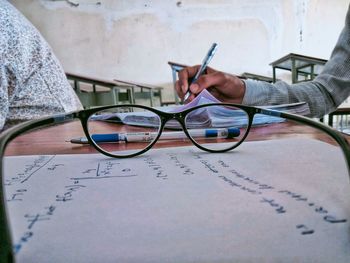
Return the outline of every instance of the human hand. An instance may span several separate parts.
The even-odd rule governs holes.
[[[178,80],[175,85],[176,91],[179,97],[183,99],[189,87],[191,92],[190,96],[185,102],[191,102],[202,90],[206,89],[214,96],[219,100],[223,102],[234,103],[242,103],[243,98],[245,91],[245,84],[241,79],[234,75],[226,73],[207,67],[206,74],[201,75],[196,82],[188,87],[189,83],[189,79],[193,78],[199,69],[200,65],[185,68],[178,73]]]

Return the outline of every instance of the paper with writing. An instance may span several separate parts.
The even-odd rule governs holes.
[[[211,154],[192,147],[150,150],[147,154],[129,159],[113,159],[94,154],[76,155],[6,157],[5,162],[6,195],[13,231],[17,262],[224,262],[350,262],[350,235],[349,230],[350,208],[350,190],[349,181],[343,157],[336,147],[315,140],[295,139],[258,142],[247,142],[232,152],[221,154]]]

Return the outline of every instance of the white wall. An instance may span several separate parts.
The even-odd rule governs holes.
[[[212,42],[217,42],[220,46],[210,66],[221,70],[237,74],[248,72],[271,76],[272,70],[269,63],[289,53],[295,53],[328,59],[343,26],[349,1],[345,0],[192,0],[114,0],[10,0],[14,5],[38,28],[50,44],[63,65],[66,71],[103,78],[111,79],[115,78],[171,87],[171,73],[167,61],[174,61],[191,65],[200,63]]]

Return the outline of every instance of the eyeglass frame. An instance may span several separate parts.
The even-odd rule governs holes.
[[[151,149],[160,137],[167,121],[175,119],[179,122],[187,136],[195,146],[205,151],[215,153],[229,151],[239,146],[245,140],[249,133],[252,126],[255,114],[262,114],[294,121],[298,123],[313,127],[324,132],[333,138],[339,145],[343,153],[347,166],[348,174],[350,178],[350,147],[349,143],[341,134],[341,133],[322,123],[303,116],[289,113],[245,105],[228,103],[212,103],[199,105],[179,112],[164,112],[157,109],[142,105],[128,104],[105,106],[97,107],[69,113],[59,114],[25,122],[3,132],[0,136],[0,197],[1,201],[0,210],[0,263],[5,259],[5,262],[14,262],[14,256],[12,244],[12,237],[10,232],[6,201],[4,193],[3,158],[6,147],[10,141],[14,139],[18,136],[28,131],[40,128],[46,127],[44,126],[61,124],[75,119],[79,119],[89,143],[93,145],[96,150],[105,155],[111,157],[116,158],[116,156],[105,151],[98,146],[92,139],[88,130],[88,121],[90,116],[97,112],[114,108],[123,107],[138,107],[152,112],[160,116],[161,123],[158,134],[154,140],[144,149],[136,153],[126,156],[118,156],[117,158],[133,157],[141,154]],[[211,106],[235,107],[244,111],[248,114],[249,119],[245,134],[238,143],[229,148],[221,150],[213,150],[203,147],[194,140],[189,134],[184,121],[186,116],[191,112],[200,108]]]

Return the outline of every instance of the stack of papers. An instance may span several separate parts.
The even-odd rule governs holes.
[[[247,126],[247,114],[242,110],[234,110],[234,115],[232,108],[230,108],[219,106],[213,106],[206,108],[202,108],[195,111],[196,114],[192,114],[187,120],[188,128],[206,128],[239,127]],[[129,112],[125,113],[115,113],[99,115],[92,117],[96,120],[100,120],[116,122],[136,126],[155,127],[159,126],[159,118],[152,112]],[[194,107],[200,105],[214,103],[220,103],[220,101],[210,94],[207,90],[203,90],[194,100],[187,104],[178,106],[159,107],[156,109],[166,112],[180,112]],[[302,102],[300,103],[266,106],[260,107],[263,108],[302,115],[306,115],[310,113],[307,103]],[[260,114],[256,114],[254,117],[253,125],[261,125],[285,121],[281,118]],[[166,123],[166,128],[177,129],[181,129],[180,123],[176,120],[171,120]]]

